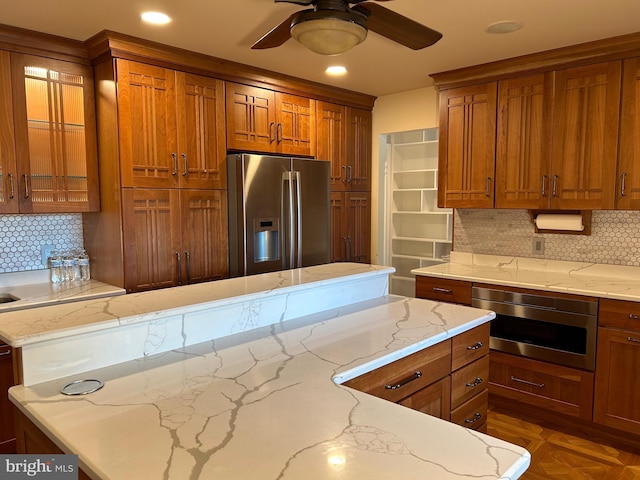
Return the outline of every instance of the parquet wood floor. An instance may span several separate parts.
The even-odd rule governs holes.
[[[523,480],[640,480],[640,452],[627,451],[587,438],[583,438],[562,430],[546,422],[527,418],[526,414],[520,414],[491,405],[487,418],[488,434],[525,448],[532,454],[531,466],[521,478]]]

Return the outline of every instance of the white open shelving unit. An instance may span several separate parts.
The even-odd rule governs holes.
[[[437,128],[394,133],[388,135],[387,168],[388,175],[387,196],[388,201],[387,234],[388,263],[396,268],[396,272],[391,278],[390,293],[415,297],[415,277],[411,273],[412,269],[449,261],[452,244],[452,232],[453,210],[437,208],[438,140]]]

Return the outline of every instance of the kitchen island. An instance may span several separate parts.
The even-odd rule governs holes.
[[[349,379],[485,323],[494,317],[492,312],[386,294],[390,268],[350,264],[336,264],[184,287],[138,295],[138,307],[130,295],[113,299],[120,310],[116,319],[114,304],[104,304],[100,315],[95,302],[80,302],[71,314],[91,312],[96,318],[80,325],[77,319],[64,324],[61,313],[46,310],[38,332],[4,326],[5,338],[23,347],[29,385],[11,388],[11,399],[63,452],[78,453],[81,468],[94,479],[201,479],[350,478],[516,479],[526,470],[531,456],[522,448],[340,385]],[[120,342],[107,345],[127,358],[141,346],[143,354],[124,362],[108,361],[99,353],[97,363],[85,361],[71,349],[86,353],[101,335],[121,332]],[[94,377],[105,382],[104,388],[85,396],[67,397],[58,390],[72,380]],[[82,362],[83,367],[69,376],[42,373],[54,365],[41,354],[57,348],[62,372],[72,372],[71,364]],[[131,348],[131,325],[147,328],[146,343]],[[166,339],[174,333],[180,338],[177,346]],[[225,328],[207,329],[208,324],[226,324]],[[220,296],[224,289],[235,291],[235,296]],[[155,300],[164,310],[151,312]],[[219,291],[199,302],[208,290]],[[128,313],[122,302],[131,297]],[[173,330],[174,319],[182,328]]]

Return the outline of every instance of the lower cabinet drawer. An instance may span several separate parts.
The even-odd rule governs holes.
[[[474,430],[477,430],[484,426],[486,422],[488,406],[488,392],[485,388],[485,390],[461,405],[457,408],[451,411],[451,415],[450,419],[452,423],[458,424]]]
[[[591,420],[592,416],[594,375],[589,372],[493,351],[490,354],[490,380],[489,389],[490,393],[560,413]]]
[[[487,389],[489,381],[489,355],[485,356],[462,368],[452,373],[451,392],[451,403],[453,410],[480,392]]]
[[[398,402],[399,404],[426,414],[447,420],[449,419],[450,411],[450,377],[448,376],[441,380],[414,393],[408,397]]]
[[[486,323],[453,337],[452,342],[452,361],[451,370],[454,371],[488,354],[489,352],[490,323]]]
[[[472,283],[467,281],[427,277],[418,275],[416,278],[416,297],[430,300],[468,305],[471,305],[471,301]]]
[[[451,340],[446,340],[355,378],[344,383],[344,385],[393,402],[397,402],[417,391],[446,376],[450,373],[451,357]]]

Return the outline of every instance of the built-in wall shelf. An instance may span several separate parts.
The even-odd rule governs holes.
[[[410,273],[412,269],[449,261],[452,244],[452,210],[437,208],[438,146],[438,132],[436,128],[428,129],[389,134],[387,144],[388,174],[387,193],[388,204],[387,235],[387,262],[396,268],[396,273],[392,276],[390,288],[391,293],[415,297],[415,277]]]

